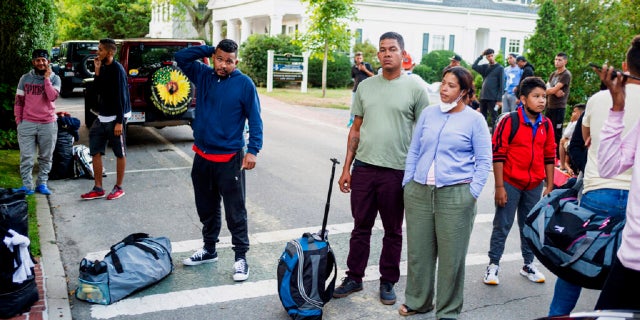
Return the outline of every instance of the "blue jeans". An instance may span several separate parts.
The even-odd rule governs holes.
[[[508,113],[516,110],[517,108],[517,103],[516,105],[517,98],[515,94],[511,93],[505,93],[502,98],[502,113]]]
[[[583,194],[581,201],[580,206],[588,209],[599,215],[608,216],[612,216],[625,215],[628,195],[628,190],[610,189],[598,189]],[[581,287],[571,283],[558,277],[556,283],[552,300],[549,312],[549,316],[554,316],[567,315],[574,309],[581,292]]]
[[[521,190],[508,183],[505,180],[504,185],[507,195],[507,204],[503,207],[496,206],[495,216],[493,222],[493,228],[490,241],[490,249],[488,253],[490,263],[498,265],[504,251],[506,240],[514,221],[517,210],[518,221],[518,225],[520,233],[521,250],[525,265],[533,262],[534,258],[534,254],[528,245],[522,233],[526,217],[531,210],[540,199],[542,194],[543,183],[530,190]]]

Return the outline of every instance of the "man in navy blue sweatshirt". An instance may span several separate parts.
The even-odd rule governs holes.
[[[233,280],[244,281],[249,277],[249,267],[246,260],[246,253],[249,249],[247,217],[245,202],[245,176],[244,169],[250,170],[255,167],[257,155],[262,146],[262,123],[259,98],[253,80],[236,69],[238,45],[232,40],[224,39],[215,47],[203,45],[183,49],[175,54],[177,64],[187,76],[196,85],[196,115],[193,123],[195,155],[191,174],[195,197],[196,207],[200,220],[203,224],[203,248],[198,250],[190,257],[183,260],[183,265],[196,265],[217,261],[216,243],[221,229],[221,201],[223,201],[227,226],[232,236],[232,241],[235,258]],[[250,134],[246,155],[243,150],[245,142],[243,134],[247,120]],[[212,57],[214,68],[199,61],[205,57]]]

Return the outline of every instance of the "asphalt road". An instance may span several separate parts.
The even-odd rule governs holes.
[[[348,111],[293,106],[262,96],[265,141],[255,169],[247,172],[247,203],[252,247],[248,254],[251,273],[249,280],[238,285],[231,279],[233,259],[228,230],[223,226],[218,263],[186,268],[179,262],[200,246],[200,223],[196,214],[190,177],[190,169],[193,156],[191,129],[187,126],[158,129],[131,126],[128,132],[128,155],[123,198],[113,201],[102,200],[82,201],[79,196],[93,187],[93,181],[84,179],[55,181],[48,183],[53,192],[49,199],[57,239],[71,294],[77,285],[79,263],[84,256],[100,258],[110,246],[131,233],[146,232],[153,236],[168,236],[173,242],[174,273],[159,283],[110,306],[93,305],[70,297],[73,319],[288,319],[276,292],[276,264],[286,242],[306,231],[317,231],[322,222],[331,168],[330,157],[343,161],[346,146]],[[499,286],[484,286],[482,279],[486,265],[493,210],[493,181],[491,176],[478,202],[478,211],[467,259],[464,307],[459,319],[533,319],[546,316],[556,278],[541,266],[548,278],[545,284],[531,283],[517,273],[522,264],[517,227],[511,231],[502,263]],[[331,300],[324,309],[326,319],[399,319],[397,309],[403,300],[406,277],[406,251],[402,255],[403,275],[396,287],[398,302],[392,306],[383,306],[378,299],[377,267],[382,231],[376,227],[372,237],[372,247],[364,290],[345,298]],[[344,276],[351,220],[348,195],[340,193],[334,185],[329,219],[330,241],[339,262],[339,278]],[[57,100],[57,107],[83,120],[83,99],[78,97]],[[107,173],[104,184],[108,190],[115,182],[115,157],[108,150],[104,162]],[[576,311],[592,310],[599,291],[584,290]],[[88,145],[87,129],[83,126],[79,143]],[[411,317],[415,319],[434,319],[434,313]]]

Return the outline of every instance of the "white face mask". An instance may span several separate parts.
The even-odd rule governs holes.
[[[451,110],[456,107],[458,103],[462,98],[462,94],[451,103],[444,103],[444,102],[440,104],[440,108],[443,113],[445,113]]]

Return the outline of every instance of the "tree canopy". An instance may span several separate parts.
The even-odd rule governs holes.
[[[307,5],[307,12],[309,15],[309,24],[307,29],[301,38],[303,49],[310,51],[315,55],[321,55],[323,60],[322,73],[322,82],[323,98],[326,92],[327,60],[331,58],[330,56],[332,52],[337,51],[348,52],[351,39],[353,35],[349,30],[349,22],[356,19],[357,11],[354,4],[356,0],[300,0],[303,4]]]
[[[99,39],[107,37],[114,38],[121,38],[142,37],[149,33],[149,24],[151,17],[151,0],[56,0],[57,9],[60,14],[57,23],[59,41],[78,39]]]
[[[601,64],[605,62],[620,69],[631,40],[640,31],[640,14],[637,9],[637,0],[585,0],[581,1],[565,0],[539,0],[539,16],[535,32],[525,43],[527,59],[535,66],[536,75],[541,77],[546,81],[554,70],[553,63],[553,58],[557,52],[563,51],[567,53],[569,58],[567,67],[572,73],[571,91],[568,102],[569,106],[579,103],[585,103],[590,96],[599,90],[600,81],[596,74],[588,67],[589,63]],[[567,118],[572,111],[567,107]]]

